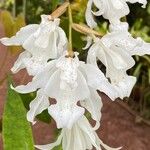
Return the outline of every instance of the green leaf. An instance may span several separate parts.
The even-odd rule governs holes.
[[[52,7],[52,11],[54,11],[60,3],[60,0],[51,0]]]
[[[140,72],[140,70],[143,64],[141,63],[139,63],[135,69],[133,73],[133,76],[136,76],[138,79]]]
[[[7,100],[5,106],[3,118],[3,126],[2,130],[3,140],[4,150],[34,150],[34,146],[33,142],[32,131],[29,122],[27,122],[26,117],[26,110],[18,93],[9,88],[8,91]]]
[[[0,134],[2,131],[2,119],[0,119]]]
[[[60,145],[56,147],[52,150],[63,150],[62,147],[62,145]]]

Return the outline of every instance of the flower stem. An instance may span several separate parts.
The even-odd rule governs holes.
[[[53,12],[52,13],[50,16],[51,16],[49,19],[51,20],[51,19],[54,19],[60,17],[63,13],[66,12],[68,6],[69,6],[69,2],[68,1],[64,3]],[[53,17],[51,18],[51,17]]]
[[[72,23],[73,25],[72,12],[70,4],[68,7],[69,23],[69,40],[68,51],[68,55],[71,57],[75,56],[74,55],[72,43]]]

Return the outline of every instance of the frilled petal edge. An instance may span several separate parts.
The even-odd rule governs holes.
[[[35,99],[30,103],[30,109],[27,113],[27,119],[30,123],[31,121],[33,125],[34,123],[35,125],[36,121],[34,121],[35,116],[39,114],[43,111],[48,108],[50,104],[49,103],[49,99],[45,94],[41,88],[37,93],[37,95]]]

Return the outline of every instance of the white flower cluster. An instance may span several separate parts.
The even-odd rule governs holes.
[[[141,56],[146,54],[150,54],[150,43],[145,42],[139,37],[135,39],[132,36],[128,31],[129,26],[127,22],[121,22],[120,19],[129,13],[129,8],[126,2],[134,3],[138,2],[144,5],[142,6],[145,7],[148,1],[144,0],[89,0],[86,12],[86,16],[87,24],[92,28],[96,26],[97,25],[94,20],[93,15],[99,16],[101,15],[105,18],[109,20],[110,23],[109,28],[109,32],[101,38],[94,37],[88,37],[88,42],[86,47],[84,48],[90,48],[88,52],[87,62],[96,66],[97,66],[97,59],[99,60],[105,65],[106,69],[106,77],[109,78],[110,82],[115,89],[116,89],[118,93],[120,98],[129,97],[132,90],[136,82],[136,78],[132,76],[127,75],[127,70],[133,67],[135,63],[134,59],[132,57],[133,55],[137,55]],[[93,12],[92,7],[93,3],[99,9],[97,12]]]
[[[107,150],[118,150],[122,148],[112,148],[107,146],[100,140],[95,131],[100,127],[102,102],[97,90],[103,92],[110,97],[110,99],[114,100],[119,97],[122,98],[129,96],[136,81],[135,77],[127,75],[126,71],[132,67],[135,63],[132,57],[134,55],[139,55],[150,54],[150,44],[146,43],[140,38],[134,39],[128,31],[128,24],[120,21],[120,18],[128,14],[129,10],[128,6],[126,2],[130,2],[133,3],[138,2],[143,4],[143,8],[146,4],[146,0],[89,0],[87,7],[86,16],[87,23],[92,28],[97,25],[93,19],[93,15],[97,16],[101,15],[110,21],[110,32],[100,39],[101,38],[90,36],[88,38],[88,43],[86,48],[90,47],[88,52],[87,63],[79,61],[77,52],[74,53],[74,57],[68,57],[67,47],[68,43],[65,33],[59,26],[60,19],[47,15],[41,15],[42,20],[40,24],[34,24],[24,27],[14,36],[10,38],[4,38],[0,39],[3,44],[8,46],[13,45],[20,45],[24,48],[24,52],[22,52],[12,68],[12,72],[16,73],[21,69],[26,68],[28,74],[33,76],[33,80],[26,85],[21,85],[16,87],[12,87],[14,90],[20,93],[28,93],[37,91],[37,96],[30,104],[30,109],[27,114],[27,120],[35,124],[35,117],[46,109],[56,122],[58,129],[62,128],[61,134],[56,142],[48,145],[36,145],[35,147],[42,150],[50,150],[61,143],[64,150],[84,150],[88,149],[91,150],[94,146],[97,150],[101,150],[101,146]],[[91,114],[92,119],[96,121],[95,127],[92,127],[85,116],[85,109]],[[97,58],[106,66],[106,75],[103,74],[97,65]],[[93,2],[99,10],[93,13],[92,9]],[[55,98],[57,104],[50,104],[51,98]]]

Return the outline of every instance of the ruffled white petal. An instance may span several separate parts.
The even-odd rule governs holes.
[[[92,117],[96,122],[96,124],[94,128],[94,130],[96,130],[100,127],[101,111],[102,106],[103,106],[100,95],[98,94],[96,90],[94,90],[91,88],[90,87],[90,92],[91,94],[89,98],[84,100],[85,101],[80,101],[81,106],[87,109],[90,113]]]
[[[99,16],[103,15],[105,11],[105,7],[102,6],[104,5],[103,1],[97,0],[93,0],[94,5],[99,9],[97,12],[93,12],[92,10],[92,12],[94,15]]]
[[[101,146],[102,146],[107,150],[118,150],[122,148],[112,148],[103,143],[99,138],[96,133],[92,128],[88,121],[84,116],[81,121],[80,119],[78,123],[78,124],[82,131],[84,131],[84,134],[86,134],[90,140],[90,141],[92,144],[97,150],[101,150]]]
[[[45,90],[45,91],[49,97],[57,99],[61,99],[63,97],[70,96],[70,99],[73,99],[78,100],[88,98],[88,97],[90,94],[89,89],[87,85],[86,81],[82,74],[79,72],[78,71],[77,83],[77,87],[71,91],[65,90],[65,89],[63,90],[60,83],[61,83],[60,76],[60,70],[57,70],[57,71],[53,73],[53,74],[50,78],[46,85]],[[66,87],[66,84],[65,85]]]
[[[96,27],[97,25],[97,24],[94,19],[93,16],[92,11],[91,13],[92,8],[93,0],[89,0],[87,5],[86,14],[85,12],[86,20],[86,21],[89,27],[90,26],[92,28]]]
[[[24,58],[23,62],[29,75],[32,76],[34,76],[41,72],[46,66],[47,65],[47,61],[43,60],[45,59],[32,58],[34,57],[28,58],[29,57],[25,58]]]
[[[73,94],[77,96],[75,97],[79,100],[84,99],[89,97],[90,93],[89,88],[87,82],[85,78],[79,70],[78,72],[78,76],[77,81],[78,85],[74,93],[76,94]]]
[[[43,35],[39,36],[36,38],[34,43],[36,47],[45,48],[47,48],[50,40],[49,35],[48,33],[44,33],[46,34],[41,34]],[[41,30],[41,32],[42,32],[42,31]]]
[[[85,110],[84,109],[80,107],[75,104],[72,103],[72,100],[66,100],[68,99],[62,100],[62,99],[58,101],[57,99],[57,104],[53,105],[51,105],[48,109],[49,114],[53,117],[57,124],[57,127],[58,129],[63,128],[67,128],[71,129],[74,123],[82,116],[83,116]]]
[[[87,78],[87,82],[89,86],[96,90],[100,90],[100,91],[105,93],[107,95],[113,100],[114,100],[118,97],[118,93],[117,92],[108,81],[107,79],[101,71],[96,67],[90,64],[81,64],[82,69],[83,67],[82,71],[85,72]]]
[[[87,36],[86,41],[87,39],[87,43],[85,47],[81,49],[83,49],[84,50],[89,48],[92,43],[93,39],[91,36]]]
[[[134,60],[129,53],[125,51],[122,47],[118,47],[118,45],[114,45],[114,43],[110,43],[112,44],[108,45],[110,47],[107,47],[108,41],[109,40],[105,40],[108,38],[103,37],[102,42],[100,39],[99,44],[99,46],[104,49],[102,50],[106,53],[105,54],[106,59],[105,59],[107,62],[107,64],[103,64],[106,66],[106,70],[108,66],[107,65],[113,66],[117,69],[125,69],[127,70],[134,66],[135,62]],[[98,55],[98,56],[101,61],[101,55]],[[100,54],[100,51],[99,52]]]
[[[119,94],[119,96],[122,100],[124,97],[129,97],[136,82],[136,77],[126,75],[122,78],[123,79],[119,81],[115,83],[116,82],[112,82],[112,84],[116,90]]]
[[[57,39],[58,41],[58,33],[57,32],[53,32],[51,35],[50,39],[51,41],[50,40],[51,50],[51,58],[57,58],[58,54]],[[63,50],[63,47],[62,48]]]
[[[39,81],[35,82],[37,81],[33,82],[34,81],[30,82],[26,85],[21,85],[14,88],[11,84],[11,89],[15,90],[16,92],[24,94],[36,91],[39,87],[40,89],[38,82]]]
[[[0,39],[0,40],[3,44],[7,46],[16,45],[22,45],[25,41],[26,39],[30,37],[30,35],[34,33],[39,27],[39,25],[35,24],[31,24],[33,25],[29,25],[25,27],[22,27],[20,30],[20,31],[17,32],[16,35],[10,38],[4,38]]]
[[[114,27],[110,27],[113,28],[110,33],[109,33],[102,38],[103,43],[109,47],[111,48],[111,45],[114,45],[115,42],[115,46],[116,46],[126,52],[122,52],[122,54],[124,53],[128,53],[128,55],[137,55],[141,56],[146,54],[150,54],[150,44],[145,42],[140,38],[139,37],[137,38],[133,38],[131,34],[128,31],[128,27],[124,27],[126,28],[124,30],[120,30],[124,24],[120,24],[115,30]],[[125,60],[127,59],[125,58],[124,58]]]
[[[148,43],[144,42],[141,38],[137,38],[136,40],[138,44],[137,45],[131,52],[130,50],[131,55],[137,55],[142,56],[147,54],[150,55],[150,43]]]
[[[112,32],[121,31],[128,31],[129,27],[129,24],[126,22],[121,22],[118,24],[111,24],[109,25],[109,29],[112,34]]]
[[[65,32],[61,29],[63,28],[58,27],[57,31],[59,36],[57,37],[59,37],[58,40],[58,56],[61,56],[67,48],[67,44],[68,44],[67,38]]]
[[[31,58],[31,54],[29,52],[25,51],[21,53],[18,58],[14,64],[14,65],[11,69],[12,72],[15,73],[16,73],[22,69],[26,67],[24,63],[24,59],[27,58]]]
[[[47,66],[46,68],[45,66],[45,69],[34,77],[33,78],[31,82],[30,82],[26,85],[21,85],[14,88],[12,85],[11,88],[20,93],[24,93],[22,94],[33,92],[40,88],[43,88],[44,89],[46,85],[48,80],[51,75],[55,70],[56,69],[55,66],[55,61],[56,63],[55,59],[54,61],[49,62]]]
[[[88,52],[87,59],[87,63],[92,64],[96,66],[97,66],[97,53],[100,48],[98,44],[96,43],[92,45]],[[106,59],[105,58],[105,56],[104,58],[102,54],[102,58]],[[104,62],[106,62],[105,59]],[[105,54],[104,53],[104,55],[105,55]]]
[[[36,121],[34,121],[36,115],[40,114],[41,112],[49,107],[49,99],[45,94],[43,91],[43,90],[40,89],[37,93],[37,95],[35,99],[30,103],[30,109],[27,114],[27,119],[30,123],[31,121],[33,125],[34,123],[35,125]]]
[[[120,19],[125,16],[129,14],[129,8],[127,4],[127,2],[134,3],[138,2],[139,3],[143,4],[142,7],[145,8],[147,3],[147,0],[89,0],[87,5],[86,14],[86,21],[88,25],[92,28],[96,27],[97,25],[93,18],[93,15],[97,16],[101,16],[101,14],[104,18],[109,20],[112,24],[116,25],[120,23]],[[93,3],[98,9],[98,11],[94,12],[92,11],[92,7]]]

